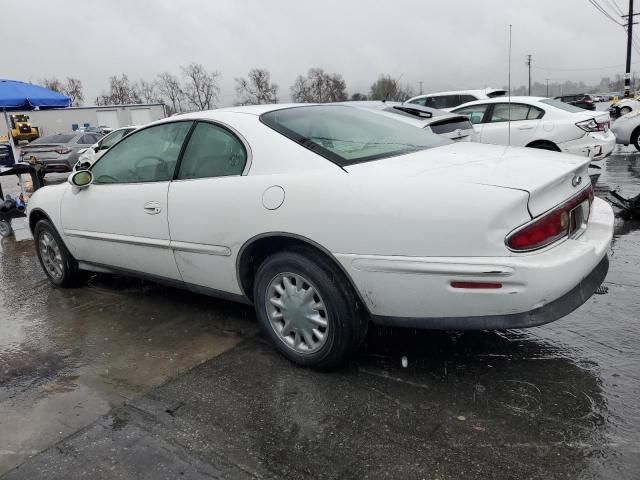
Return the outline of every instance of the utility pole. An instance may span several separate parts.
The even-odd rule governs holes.
[[[546,80],[546,96],[549,97],[549,82],[550,78],[548,78],[544,79]]]
[[[634,13],[634,7],[633,0],[629,0],[629,8],[628,15],[623,15],[623,19],[625,16],[627,20],[627,41],[626,64],[626,68],[624,78],[624,97],[627,98],[631,96],[630,80],[631,65],[632,45],[632,41],[633,19],[635,15],[639,15]]]
[[[528,95],[531,96],[531,72],[532,56],[533,55],[529,54],[528,55],[527,63],[529,76],[528,91]],[[634,0],[630,0],[632,1]]]

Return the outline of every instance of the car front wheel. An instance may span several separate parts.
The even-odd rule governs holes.
[[[350,284],[342,273],[326,258],[309,249],[297,248],[268,257],[257,271],[254,286],[254,298],[256,313],[263,332],[286,358],[298,365],[320,369],[330,369],[336,367],[351,353],[357,350],[367,330],[367,321]]]
[[[38,259],[44,271],[54,285],[61,287],[69,287],[76,286],[83,278],[82,273],[78,269],[78,264],[67,249],[55,228],[48,220],[39,220],[34,229],[34,235]]]

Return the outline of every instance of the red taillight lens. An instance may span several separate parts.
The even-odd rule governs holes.
[[[588,213],[578,215],[574,210],[583,203],[588,201],[589,209],[594,197],[592,186],[589,187],[559,206],[537,218],[532,222],[520,228],[507,237],[506,243],[509,248],[516,251],[528,251],[542,248],[570,234],[580,228],[582,223],[587,221]]]
[[[59,147],[54,150],[54,151],[59,154],[66,154],[71,152],[73,150],[67,147]]]

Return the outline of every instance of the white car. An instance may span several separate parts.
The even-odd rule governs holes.
[[[626,115],[632,112],[640,111],[640,101],[636,98],[623,98],[611,105],[609,111],[612,117],[614,118]]]
[[[130,133],[140,127],[138,126],[130,126],[114,130],[100,139],[99,141],[92,145],[81,153],[76,164],[74,165],[73,170],[87,169],[105,153],[108,149]]]
[[[345,105],[372,110],[410,124],[454,141],[477,141],[477,134],[469,119],[465,115],[453,114],[445,111],[412,104],[403,104],[399,102],[371,101],[348,101],[334,104],[339,105]]]
[[[336,365],[361,344],[369,323],[417,328],[460,329],[498,329],[528,327],[556,320],[584,303],[601,283],[608,269],[607,253],[613,235],[613,211],[605,201],[595,198],[587,175],[588,159],[529,149],[497,147],[466,142],[455,143],[380,114],[352,107],[333,105],[259,105],[192,113],[159,121],[133,132],[109,150],[87,171],[73,172],[68,183],[40,188],[29,201],[28,217],[42,268],[55,285],[65,287],[79,283],[81,270],[127,273],[242,302],[253,303],[262,330],[284,356],[301,365],[325,369]]]
[[[481,143],[528,147],[563,152],[586,157],[592,160],[600,160],[608,156],[613,152],[616,142],[615,136],[610,130],[610,115],[606,112],[591,112],[562,102],[558,100],[541,97],[511,97],[511,103],[505,98],[497,98],[469,103],[452,110],[456,113],[467,115],[476,129]]]
[[[404,102],[406,104],[414,104],[447,111],[466,103],[478,100],[485,100],[490,98],[501,97],[507,94],[507,90],[502,89],[487,88],[482,90],[467,90],[440,92],[415,96]]]

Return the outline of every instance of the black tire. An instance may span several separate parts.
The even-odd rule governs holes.
[[[332,264],[330,260],[310,249],[302,247],[295,247],[268,257],[259,268],[255,277],[253,295],[256,313],[261,329],[281,354],[295,364],[320,370],[328,370],[337,367],[350,355],[357,351],[366,335],[368,324],[368,319],[351,285],[342,272]],[[289,273],[303,277],[310,282],[321,298],[325,307],[328,327],[325,341],[317,351],[309,353],[301,353],[286,343],[271,324],[267,304],[269,286],[274,279],[284,273]]]
[[[38,220],[34,229],[34,236],[37,255],[44,272],[52,283],[58,287],[68,288],[77,286],[85,280],[86,276],[79,270],[77,261],[73,257],[67,249],[55,228],[49,220]],[[41,244],[43,238],[47,238],[54,242],[58,249],[61,257],[60,267],[62,272],[59,276],[52,274],[51,269],[46,266],[41,249]]]
[[[638,151],[640,151],[640,128],[637,128],[637,129],[633,131],[630,139],[632,144],[633,144]]]

